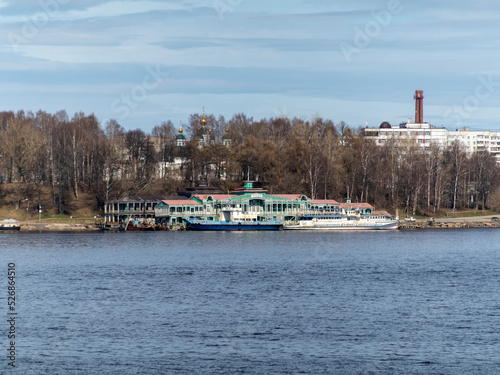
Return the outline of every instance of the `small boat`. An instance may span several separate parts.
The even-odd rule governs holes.
[[[20,222],[16,220],[12,219],[7,219],[0,222],[0,230],[5,231],[19,231],[20,229]]]
[[[221,209],[218,220],[185,219],[186,230],[211,231],[275,231],[283,229],[283,223],[279,220],[263,218],[259,218],[258,213],[254,212],[243,212],[240,207],[226,207]]]
[[[125,231],[163,231],[168,229],[166,228],[156,224],[154,219],[130,219],[127,223],[124,228]]]
[[[375,212],[370,215],[347,215],[342,213],[320,214],[306,214],[298,216],[296,220],[285,224],[284,229],[287,230],[394,230],[398,229],[399,219],[393,219],[387,212]]]
[[[97,223],[95,224],[97,228],[103,231],[107,231],[114,232],[122,231],[126,228],[123,227],[123,225],[108,223]]]

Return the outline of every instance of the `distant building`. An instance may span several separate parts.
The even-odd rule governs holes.
[[[472,131],[467,127],[453,131],[449,131],[443,127],[435,127],[423,121],[423,90],[417,90],[414,97],[416,101],[415,108],[415,121],[409,120],[398,125],[391,125],[387,122],[383,122],[378,128],[365,128],[364,133],[365,137],[373,140],[376,144],[381,146],[389,142],[394,142],[396,147],[403,143],[418,145],[420,150],[429,150],[432,144],[444,148],[456,142],[460,142],[469,155],[477,151],[486,151],[492,153],[500,163],[500,132],[484,131]]]
[[[228,126],[226,126],[225,133],[223,137],[222,138],[222,142],[224,146],[230,146],[232,144],[232,140],[229,134],[229,130]]]
[[[468,127],[454,131],[448,131],[447,138],[448,145],[459,140],[465,147],[467,152],[470,154],[477,151],[486,151],[495,155],[498,161],[500,161],[500,132],[484,131],[471,131]]]
[[[199,147],[206,147],[211,145],[215,143],[215,141],[212,133],[212,129],[207,126],[207,122],[203,111],[203,115],[196,133],[197,142]]]
[[[379,128],[368,128],[364,129],[364,134],[366,138],[372,139],[379,145],[383,145],[389,141],[393,141],[397,144],[404,142],[412,142],[418,145],[421,150],[428,150],[432,144],[443,146],[447,146],[447,135],[448,131],[444,128],[435,128],[427,123],[415,124],[417,123],[403,123],[396,126],[392,126],[387,122],[383,122]]]
[[[468,127],[449,132],[446,128],[435,128],[428,124],[415,124],[411,123],[388,127],[385,122],[378,128],[367,128],[363,130],[366,138],[374,140],[376,144],[381,146],[388,142],[395,142],[396,146],[403,142],[407,142],[417,144],[420,150],[429,150],[432,144],[439,146],[443,148],[453,144],[455,142],[460,142],[468,155],[478,151],[486,151],[494,155],[500,163],[500,132],[486,131],[471,131]]]
[[[183,134],[183,130],[181,125],[179,129],[179,134],[176,138],[176,146],[178,147],[182,147],[186,146],[186,139],[184,135]]]

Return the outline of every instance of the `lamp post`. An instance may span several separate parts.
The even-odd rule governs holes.
[[[41,223],[41,217],[42,209],[41,205],[39,205],[39,223]]]
[[[28,226],[28,222],[29,206],[29,200],[30,199],[26,198],[27,206],[26,210],[27,210],[26,219],[26,223]]]

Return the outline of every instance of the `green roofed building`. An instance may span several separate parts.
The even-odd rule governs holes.
[[[265,219],[289,220],[300,214],[313,211],[320,212],[335,212],[341,209],[341,205],[333,200],[312,200],[303,194],[269,194],[266,189],[254,187],[254,181],[247,180],[243,182],[243,187],[225,194],[218,189],[204,185],[186,192],[180,193],[184,196],[166,197],[128,197],[117,200],[106,202],[105,207],[105,221],[112,223],[124,223],[131,219],[141,218],[150,219],[154,218],[156,223],[166,226],[182,225],[185,219],[193,218],[218,220],[221,209],[227,207],[241,208],[243,211],[257,213],[259,218]]]
[[[227,194],[193,194],[191,198],[185,201],[163,201],[158,204],[155,209],[155,215],[157,222],[163,223],[167,225],[174,225],[182,223],[183,218],[213,219],[217,220],[221,208],[226,207],[240,207],[244,211],[257,213],[259,218],[275,219],[280,220],[287,220],[303,212],[313,209],[317,209],[333,211],[339,208],[340,204],[332,200],[313,200],[301,194],[268,194],[267,190],[253,187],[253,181],[244,181],[244,187],[235,190]]]

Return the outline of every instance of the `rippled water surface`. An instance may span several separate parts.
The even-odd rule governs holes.
[[[219,233],[188,232],[77,234],[0,234],[0,264],[3,289],[0,310],[1,353],[0,373],[27,374],[500,374],[500,231],[493,229],[466,230],[326,233],[305,232]],[[7,366],[7,268],[9,261],[16,264],[17,279],[16,369]]]

